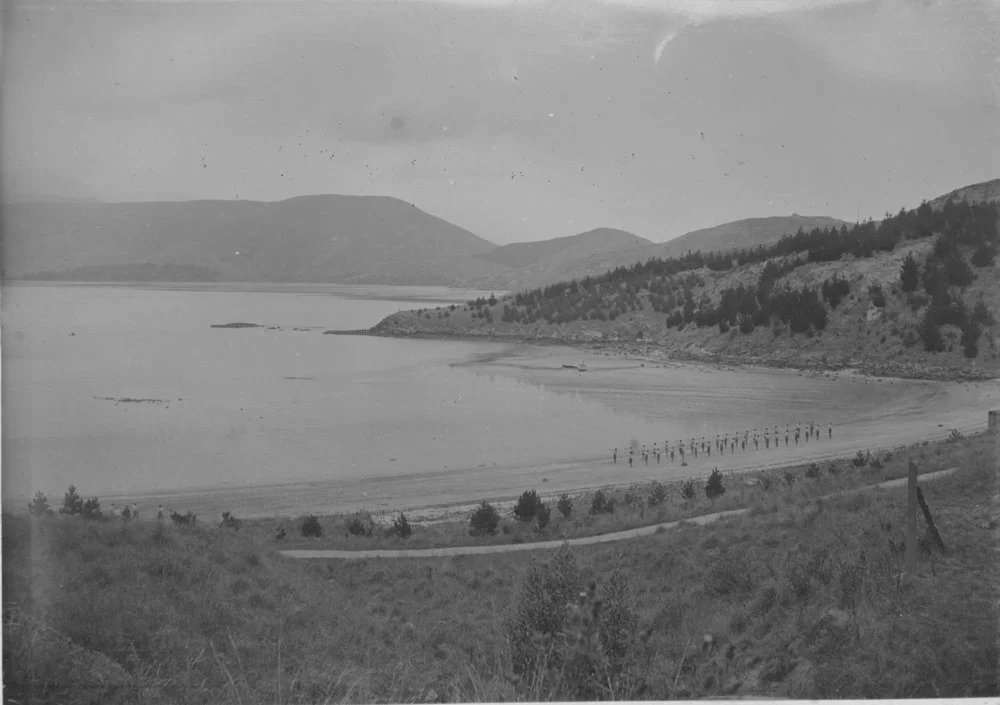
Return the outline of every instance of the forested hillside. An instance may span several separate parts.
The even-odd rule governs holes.
[[[996,267],[998,208],[995,202],[948,201],[937,210],[927,203],[875,222],[795,233],[772,245],[720,253],[693,252],[677,258],[655,259],[629,267],[620,267],[600,275],[524,291],[495,301],[476,300],[461,309],[399,313],[385,320],[373,332],[380,334],[456,334],[495,335],[579,342],[590,340],[640,341],[705,355],[791,359],[804,356],[826,364],[868,362],[966,367],[981,358],[988,369],[996,369],[997,343],[992,327],[1000,290]]]

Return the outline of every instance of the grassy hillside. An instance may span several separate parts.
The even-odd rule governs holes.
[[[503,265],[504,269],[476,279],[470,283],[482,289],[517,290],[574,277],[581,273],[601,271],[599,263],[611,258],[619,262],[634,262],[651,243],[647,240],[624,231],[607,228],[601,228],[576,235],[536,242],[510,244],[485,253],[481,253],[466,259],[475,259]]]
[[[408,702],[736,697],[848,698],[997,696],[997,599],[995,438],[982,436],[916,448],[920,468],[959,466],[959,473],[922,488],[948,552],[942,555],[925,536],[919,540],[917,576],[901,576],[905,494],[899,491],[867,492],[817,503],[813,477],[770,486],[747,514],[706,527],[688,526],[646,538],[567,551],[439,559],[298,562],[278,557],[273,535],[214,527],[89,521],[73,517],[3,516],[3,671],[6,696],[13,702],[202,703]]]
[[[965,201],[971,203],[994,202],[1000,201],[1000,178],[965,186],[950,192],[932,200],[928,203],[934,208],[941,208],[948,201]]]
[[[666,257],[682,255],[689,251],[718,252],[772,245],[785,236],[801,230],[810,231],[817,229],[836,229],[849,224],[838,219],[821,216],[803,216],[795,214],[785,217],[781,216],[745,219],[717,226],[694,231],[655,246],[649,250],[647,257]]]
[[[618,268],[601,275],[520,292],[492,303],[481,298],[463,307],[393,314],[371,331],[381,335],[482,335],[572,343],[628,343],[672,354],[785,364],[858,365],[895,374],[964,374],[987,377],[997,374],[1000,351],[994,318],[1000,311],[1000,277],[996,264],[998,210],[995,203],[948,202],[938,210],[929,205],[849,228],[800,231],[770,246],[719,253],[695,253]]]

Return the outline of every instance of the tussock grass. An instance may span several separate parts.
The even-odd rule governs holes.
[[[223,703],[379,702],[513,700],[550,692],[515,677],[504,627],[532,564],[548,558],[524,554],[352,562],[283,560],[274,551],[273,534],[201,526],[181,527],[3,515],[4,677],[9,697],[24,702]],[[805,480],[773,488],[759,499],[759,510],[703,527],[691,525],[640,539],[573,549],[581,583],[607,584],[613,571],[627,579],[638,631],[648,632],[651,660],[640,691],[645,698],[748,696],[819,698],[982,696],[997,694],[997,559],[991,502],[997,491],[995,438],[982,436],[946,444],[933,462],[962,468],[954,477],[927,484],[923,490],[948,549],[947,555],[921,549],[917,577],[901,578],[905,491],[860,493],[819,503]],[[907,453],[896,453],[880,473],[905,460]]]

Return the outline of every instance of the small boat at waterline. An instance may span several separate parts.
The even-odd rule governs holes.
[[[585,363],[581,361],[579,364],[571,363],[563,363],[562,366],[563,368],[574,369],[582,372],[587,370]]]

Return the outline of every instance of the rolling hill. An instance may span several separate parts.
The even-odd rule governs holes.
[[[448,266],[465,257],[495,249],[495,245],[398,199],[382,197],[322,195],[299,197],[277,202],[215,201],[101,204],[97,203],[21,203],[5,206],[3,242],[4,277],[135,279],[145,272],[171,274],[184,267],[191,278],[267,282],[321,282],[449,285],[456,281]]]
[[[878,221],[800,231],[767,245],[720,252],[691,249],[673,257],[648,259],[639,266],[618,267],[584,278],[518,292],[495,301],[478,299],[462,307],[401,312],[388,317],[369,331],[373,335],[446,337],[469,336],[566,344],[614,345],[655,357],[831,368],[857,367],[880,374],[924,377],[991,378],[1000,375],[1000,338],[996,326],[1000,304],[1000,273],[996,260],[1000,243],[1000,209],[995,181],[964,188],[955,193],[976,194],[979,198],[940,199]]]
[[[994,179],[987,181],[965,186],[931,200],[929,204],[933,209],[941,208],[948,200],[961,201],[966,201],[970,203],[985,202],[1000,202],[1000,179]]]

